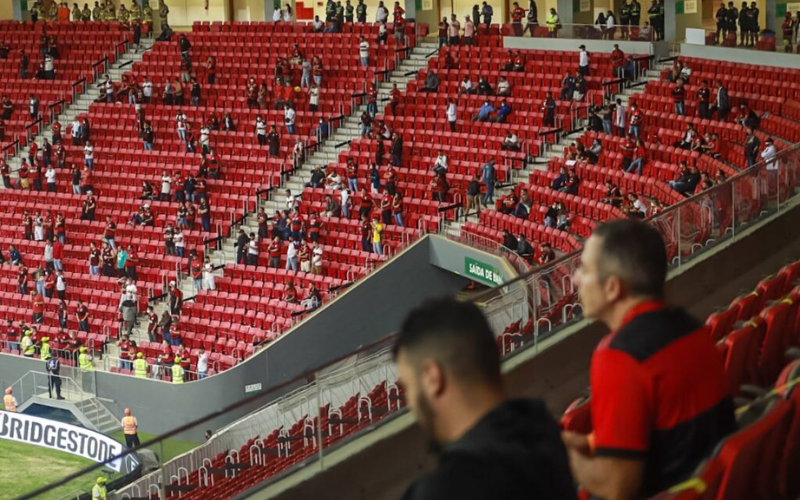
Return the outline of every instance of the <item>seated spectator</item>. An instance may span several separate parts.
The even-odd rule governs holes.
[[[692,146],[696,135],[697,134],[693,127],[691,123],[687,123],[687,128],[681,140],[674,143],[673,142],[673,146],[678,148],[690,150]]]
[[[447,171],[448,167],[448,159],[442,150],[439,150],[434,165],[432,169],[435,173],[444,175]]]
[[[699,185],[699,191],[702,192],[707,190],[711,188],[715,185],[713,180],[711,180],[707,173],[701,173],[701,179]]]
[[[629,166],[626,170],[627,173],[632,173],[635,171],[637,175],[641,175],[645,164],[647,160],[647,153],[643,142],[640,138],[636,143],[633,156],[633,160]]]
[[[525,68],[524,66],[525,62],[524,58],[520,50],[516,50],[514,54],[513,65],[511,70],[515,72],[524,72]]]
[[[531,204],[531,200],[527,192],[523,191],[521,197],[514,210],[513,215],[518,218],[527,219],[530,211]]]
[[[508,50],[506,54],[506,59],[502,67],[502,71],[513,71],[515,58],[514,59],[514,54],[512,50]]]
[[[477,114],[472,121],[486,122],[491,120],[492,116],[491,116],[495,111],[495,109],[488,99],[484,103],[479,110]]]
[[[674,180],[668,183],[669,186],[683,196],[688,197],[694,192],[700,180],[700,174],[696,167],[687,167],[684,161],[681,164],[681,170],[678,177]]]
[[[573,76],[568,72],[567,72],[562,80],[561,84],[561,88],[560,99],[563,101],[568,101],[572,99],[575,89],[575,80]]]
[[[736,120],[736,122],[743,126],[747,128],[758,129],[760,125],[760,118],[753,110],[748,108],[746,104],[741,104],[739,107],[739,114]]]
[[[514,251],[517,249],[518,241],[508,230],[504,230],[503,233],[503,243],[502,241],[503,246],[507,248],[512,251]]]
[[[609,204],[616,207],[620,207],[623,199],[622,193],[618,186],[609,179],[605,181],[606,191],[605,197],[601,198],[600,202]]]
[[[653,37],[653,31],[651,26],[649,22],[645,22],[643,27],[640,27],[638,41],[651,41]]]
[[[715,175],[714,181],[718,184],[724,183],[727,180],[727,176],[723,170],[718,170],[716,174]]]
[[[505,99],[501,101],[500,107],[496,111],[495,117],[491,120],[494,122],[499,123],[505,123],[509,114],[512,112],[512,109]]]
[[[559,191],[568,194],[577,195],[580,182],[580,179],[574,171],[571,171],[565,184]]]
[[[568,178],[567,168],[562,166],[559,170],[559,175],[555,178],[551,184],[550,188],[554,190],[559,190],[565,185]]]
[[[621,208],[622,210],[628,217],[641,219],[645,218],[648,212],[647,205],[634,193],[628,193],[625,202]]]
[[[502,96],[511,96],[511,86],[506,77],[500,75],[497,87],[497,95]]]
[[[507,195],[502,197],[499,201],[498,206],[499,204],[498,210],[502,213],[507,215],[511,215],[515,210],[518,203],[518,199],[515,193],[512,192]]]
[[[516,252],[520,257],[527,259],[532,259],[534,251],[533,248],[524,235],[525,234],[520,234],[518,238]]]
[[[591,497],[613,499],[648,498],[692,477],[700,463],[713,452],[720,440],[737,429],[722,358],[706,328],[682,309],[664,305],[664,285],[668,259],[663,238],[654,227],[637,221],[617,220],[600,225],[585,244],[580,266],[573,275],[585,316],[603,322],[611,332],[597,347],[591,360],[591,436],[566,431],[562,435],[568,450],[574,479]]]
[[[484,95],[488,96],[490,95],[494,95],[494,90],[491,86],[486,78],[480,76],[477,89],[477,95]]]
[[[562,204],[556,223],[556,229],[560,231],[568,231],[571,220],[566,212],[563,204]]]
[[[511,132],[507,130],[505,137],[501,146],[501,150],[512,151],[518,152],[521,148],[517,136]]]
[[[558,218],[561,207],[559,202],[555,200],[547,210],[544,217],[544,226],[551,228],[555,228]]]
[[[312,23],[312,33],[320,33],[322,32],[324,27],[324,23],[319,19],[319,16],[315,16],[314,20]]]
[[[590,148],[589,147],[589,151],[593,153],[595,156],[599,158],[599,157],[602,153],[602,144],[600,140],[598,139],[594,139]]]
[[[475,94],[477,90],[468,76],[465,76],[459,86],[458,94],[459,96],[463,94],[470,95]]]
[[[425,78],[423,87],[418,90],[421,92],[437,92],[439,85],[439,78],[432,70],[428,70],[428,72]]]
[[[446,70],[453,70],[458,68],[458,66],[451,53],[447,52],[445,55],[444,62],[444,66]]]
[[[575,89],[572,98],[575,101],[582,101],[587,91],[587,85],[586,81],[581,73],[577,73],[575,77]]]

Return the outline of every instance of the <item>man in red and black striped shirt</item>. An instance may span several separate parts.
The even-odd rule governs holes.
[[[605,323],[612,332],[603,339],[593,355],[590,372],[593,433],[589,436],[566,431],[563,437],[568,450],[575,479],[594,496],[608,500],[623,500],[648,497],[689,478],[701,461],[711,454],[718,442],[735,429],[734,410],[724,374],[723,361],[707,330],[685,311],[663,303],[667,258],[663,240],[655,229],[643,223],[630,220],[617,220],[599,227],[587,241],[581,259],[581,266],[574,276],[585,315]]]

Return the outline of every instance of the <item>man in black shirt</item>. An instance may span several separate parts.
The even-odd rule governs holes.
[[[565,449],[560,440],[558,427],[540,400],[506,399],[501,377],[498,351],[493,333],[477,306],[447,298],[427,302],[409,314],[402,326],[395,348],[399,384],[403,387],[408,404],[418,423],[431,437],[439,453],[439,466],[415,481],[406,492],[404,500],[550,499],[569,500],[577,497],[569,468]]]
[[[475,213],[479,213],[481,209],[480,194],[480,180],[479,175],[477,172],[469,183],[467,189],[467,200],[464,215],[466,221],[471,211],[474,207],[477,212]]]

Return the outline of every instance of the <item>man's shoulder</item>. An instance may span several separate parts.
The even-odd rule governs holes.
[[[489,483],[486,479],[486,461],[476,454],[462,453],[449,453],[441,462],[435,470],[426,474],[413,483],[404,496],[402,500],[434,500],[457,499],[464,500],[492,498],[494,492],[490,490]]]

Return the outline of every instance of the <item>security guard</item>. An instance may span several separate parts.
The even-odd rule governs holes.
[[[348,23],[353,23],[354,17],[354,8],[351,4],[351,0],[346,0],[345,13],[345,21]]]
[[[181,359],[179,356],[175,356],[174,363],[172,367],[172,382],[175,384],[184,384],[184,368],[180,365]]]
[[[135,377],[140,378],[147,378],[147,371],[148,365],[146,360],[145,360],[142,351],[137,354],[137,359],[133,362],[134,372]]]
[[[121,3],[119,11],[119,16],[118,20],[123,24],[127,26],[127,25],[129,21],[129,12],[123,3],[122,5]]]
[[[631,23],[631,6],[624,0],[619,9],[619,20],[621,27],[622,38],[627,40],[629,37],[629,27]]]
[[[141,21],[142,19],[142,10],[140,6],[136,3],[133,3],[130,9],[129,8],[131,20],[137,20]]]
[[[121,424],[125,437],[126,448],[133,448],[139,446],[140,442],[138,436],[138,421],[132,414],[131,409],[127,408],[123,411],[125,416],[121,419]]]
[[[41,340],[42,343],[40,349],[40,359],[46,362],[51,356],[51,351],[49,343],[49,337],[43,337]]]
[[[81,13],[81,21],[84,22],[89,22],[91,19],[92,14],[90,8],[89,10],[88,4],[85,4],[83,9]]]
[[[364,2],[364,0],[359,0],[356,10],[357,22],[362,23],[366,23],[367,19],[367,7]]]
[[[88,372],[93,371],[93,367],[92,358],[87,352],[87,347],[80,347],[79,351],[80,353],[78,358],[79,368],[81,372]]]
[[[641,4],[637,0],[633,0],[630,6],[630,23],[632,27],[638,28],[640,23],[641,13]]]
[[[13,395],[13,391],[11,387],[5,388],[5,394],[3,402],[4,402],[5,411],[12,412],[17,412],[17,408],[18,404],[16,399]]]
[[[106,484],[106,478],[102,477],[98,477],[96,483],[92,489],[92,500],[107,500],[107,492],[105,484]]]
[[[33,357],[35,352],[35,348],[32,338],[31,340],[32,331],[29,329],[25,329],[24,336],[21,342],[21,349],[23,356],[28,357]]]
[[[328,0],[326,4],[325,10],[326,12],[326,22],[331,22],[334,20],[336,12],[336,6],[334,1],[332,0]]]

